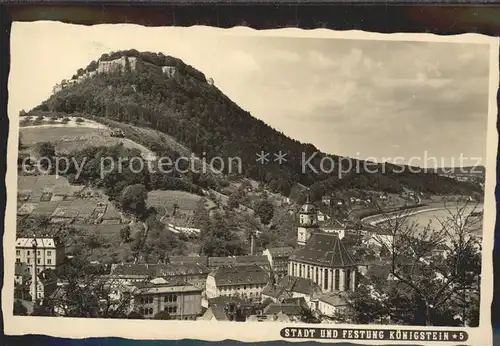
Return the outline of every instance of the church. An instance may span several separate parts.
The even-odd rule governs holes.
[[[288,276],[297,277],[308,279],[316,283],[325,292],[343,292],[356,290],[356,279],[357,265],[345,247],[337,234],[326,233],[318,226],[317,213],[316,207],[310,202],[308,197],[306,202],[301,208],[299,212],[299,222],[297,234],[297,248],[289,258],[288,267]]]

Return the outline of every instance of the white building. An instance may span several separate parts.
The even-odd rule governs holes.
[[[335,314],[347,307],[347,301],[345,295],[340,294],[336,293],[324,293],[313,299],[316,306],[315,309],[317,311],[322,315],[328,317],[334,317]]]
[[[28,267],[28,269],[31,273],[32,267],[36,262],[37,273],[39,273],[46,269],[57,270],[55,269],[65,261],[65,246],[58,238],[50,237],[37,237],[35,238],[18,238],[16,241],[16,263],[25,263]]]
[[[253,298],[260,299],[262,291],[269,281],[269,274],[261,267],[257,265],[238,265],[240,266],[228,267],[220,267],[218,268],[208,275],[206,283],[206,295],[209,300],[220,296],[232,296],[252,299]]]

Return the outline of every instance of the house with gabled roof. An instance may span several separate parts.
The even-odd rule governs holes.
[[[290,302],[291,299],[296,298],[303,298],[308,307],[310,302],[311,297],[322,292],[321,287],[310,279],[300,278],[302,277],[284,276],[275,286],[271,283],[265,287],[262,293],[262,299],[270,299],[274,302]]]

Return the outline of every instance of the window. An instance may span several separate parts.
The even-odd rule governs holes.
[[[245,284],[243,288],[246,290],[247,288],[247,286]]]
[[[325,290],[328,289],[328,271],[325,267],[324,272],[324,276],[323,274],[324,282],[324,288]]]
[[[51,256],[51,250],[48,250],[47,252],[47,256]]]
[[[16,262],[19,263],[21,262],[20,258],[16,258]]]
[[[30,256],[30,250],[27,250],[27,256]]]
[[[173,313],[177,313],[177,306],[174,306],[172,310]]]
[[[176,302],[177,300],[177,296],[173,296],[173,302]]]
[[[348,269],[345,276],[345,285],[344,290],[348,291],[349,289],[350,291],[351,281],[351,271],[352,270]]]
[[[335,290],[339,290],[340,275],[339,270],[334,270],[334,288]]]
[[[20,256],[20,250],[16,250],[16,256]]]
[[[30,264],[30,258],[27,258],[27,263]]]
[[[52,264],[52,260],[51,259],[47,259],[47,264],[50,264],[48,265]]]
[[[41,259],[39,258],[37,258],[37,264],[40,264],[41,263]]]
[[[41,251],[37,250],[37,256],[40,256],[40,252]]]

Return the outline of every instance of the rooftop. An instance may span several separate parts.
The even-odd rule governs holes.
[[[229,321],[229,319],[227,315],[223,305],[213,305],[208,308],[212,313],[214,317],[217,321]]]
[[[205,266],[198,263],[170,263],[166,264],[113,264],[111,268],[111,275],[130,277],[138,276],[153,277],[164,277],[188,275],[200,275],[207,274],[211,271]]]
[[[298,277],[288,276],[284,276],[277,285],[274,286],[269,284],[264,289],[262,293],[264,295],[270,296],[270,297],[287,299],[292,297],[292,292],[305,294],[308,295],[312,295],[316,293],[321,292],[321,288],[315,283],[312,280]]]
[[[347,300],[345,296],[337,293],[333,293],[332,292],[328,293],[324,293],[320,295],[319,294],[318,300],[332,306],[343,306],[347,305]]]
[[[348,267],[355,266],[356,264],[351,255],[345,248],[342,242],[336,234],[314,233],[303,249],[298,249],[290,258],[291,260],[324,266],[335,267]]]
[[[233,267],[221,267],[215,270],[215,271],[212,275],[215,279],[217,286],[239,285],[250,284],[266,284],[269,280],[269,276],[267,272],[259,266],[254,264],[255,265],[240,265]]]
[[[16,241],[16,247],[23,248],[33,248],[33,241],[35,238],[36,242],[36,247],[39,248],[55,248],[60,245],[58,238],[56,238],[48,236],[41,236],[43,237],[39,237],[33,238],[34,237],[26,238],[17,238]]]
[[[297,304],[271,303],[264,309],[263,313],[266,315],[272,315],[281,313],[286,315],[293,316],[299,316],[301,315],[303,310],[301,306]]]
[[[161,284],[144,283],[140,283],[132,285],[139,290],[136,294],[144,295],[155,294],[177,293],[194,292],[201,292],[202,289],[186,283],[182,283],[174,281],[175,282],[169,282]]]
[[[293,247],[275,247],[273,248],[269,248],[267,249],[272,256],[275,257],[288,257],[293,253],[294,249]]]
[[[211,268],[226,267],[241,266],[254,265],[265,266],[265,267],[269,266],[269,262],[267,257],[263,255],[248,255],[244,256],[220,257],[208,257],[208,266]]]

